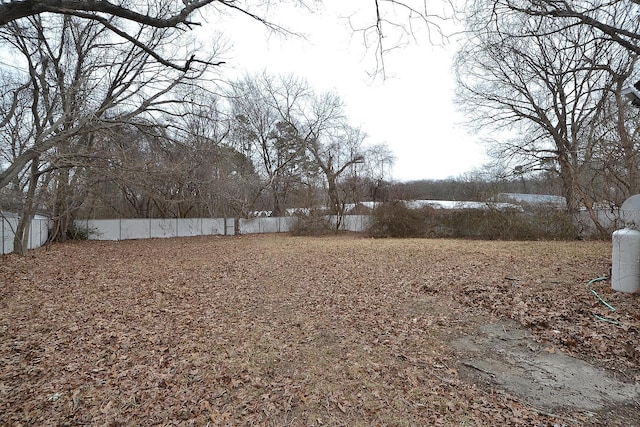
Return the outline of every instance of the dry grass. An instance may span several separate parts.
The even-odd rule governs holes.
[[[442,240],[374,240],[349,236],[314,238],[266,235],[241,237],[74,243],[38,250],[25,257],[7,256],[0,261],[0,424],[5,425],[384,425],[550,425],[560,422],[502,392],[470,384],[459,375],[455,352],[447,343],[452,339],[500,316],[511,317],[530,327],[539,338],[568,352],[602,360],[616,353],[618,370],[637,376],[638,310],[636,300],[607,293],[605,284],[596,289],[618,307],[616,318],[625,328],[593,319],[592,313],[605,314],[584,283],[607,272],[610,248],[607,242],[493,242]]]

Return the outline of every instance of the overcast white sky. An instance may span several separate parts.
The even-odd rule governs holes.
[[[455,85],[451,63],[455,47],[433,46],[429,41],[424,27],[416,26],[418,43],[392,52],[385,57],[387,79],[372,79],[369,73],[375,68],[374,53],[363,48],[362,38],[354,34],[342,17],[354,15],[352,19],[374,24],[373,0],[362,0],[355,2],[340,0],[325,0],[323,8],[310,14],[300,10],[279,8],[271,18],[289,29],[306,35],[306,40],[291,36],[285,38],[271,34],[262,26],[247,18],[231,17],[223,28],[215,28],[229,38],[233,45],[229,53],[228,67],[234,68],[223,73],[260,72],[265,69],[270,73],[291,73],[306,78],[317,91],[332,90],[338,93],[345,102],[350,123],[363,129],[369,136],[367,144],[387,143],[397,159],[392,173],[395,180],[439,179],[454,177],[482,166],[485,161],[484,147],[459,124],[463,119],[455,110],[453,103]],[[211,33],[218,20],[213,20],[201,30]]]

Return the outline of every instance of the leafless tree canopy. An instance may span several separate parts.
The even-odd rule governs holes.
[[[560,14],[540,13],[528,2],[500,2],[480,0],[468,4],[465,22],[469,36],[457,57],[456,65],[460,90],[458,100],[461,108],[475,127],[479,127],[498,135],[492,147],[493,154],[504,163],[511,163],[512,173],[518,175],[541,171],[556,173],[561,183],[568,208],[573,213],[583,205],[591,212],[594,223],[598,224],[592,209],[595,202],[602,200],[618,202],[638,187],[628,184],[637,180],[639,165],[637,155],[632,154],[630,136],[638,132],[632,129],[638,122],[627,120],[631,106],[620,97],[620,92],[634,74],[636,55],[631,47],[635,38],[619,39],[621,34],[633,35],[637,16],[620,1],[601,6],[610,8],[590,11],[590,15],[619,26],[618,37],[603,36],[602,28]],[[613,168],[613,158],[626,158],[626,164]],[[564,2],[557,2],[556,6],[574,7]],[[614,152],[627,154],[612,157]],[[611,191],[615,187],[621,190],[617,193]]]
[[[333,214],[344,214],[344,203],[358,201],[355,195],[360,179],[372,179],[372,175],[363,167],[369,152],[363,145],[366,135],[359,129],[350,126],[346,117],[341,99],[334,93],[316,93],[306,81],[292,76],[273,76],[262,74],[254,76],[248,76],[233,85],[232,106],[234,120],[232,137],[236,148],[255,162],[257,172],[261,175],[262,185],[256,197],[267,190],[271,199],[271,210],[274,215],[282,215],[284,206],[317,207],[327,206]],[[377,169],[372,165],[370,170],[380,170],[380,179],[386,178],[383,165]],[[377,158],[371,156],[371,160],[389,163],[388,157],[381,156]],[[326,190],[326,200],[316,191],[321,188]],[[378,151],[384,153],[384,145],[378,145]]]
[[[505,10],[515,11],[528,16],[553,19],[560,22],[562,27],[566,28],[576,26],[593,28],[599,32],[599,36],[619,44],[631,53],[640,54],[640,22],[638,18],[640,11],[640,0],[544,0],[495,0],[493,6],[496,19]]]
[[[137,37],[138,29],[145,27],[159,29],[176,29],[180,31],[184,31],[201,24],[195,21],[189,20],[195,11],[213,3],[242,12],[247,13],[237,6],[234,1],[214,0],[203,0],[181,3],[173,1],[143,2],[132,2],[122,1],[115,3],[99,0],[26,0],[22,1],[3,1],[0,5],[0,26],[6,25],[19,20],[44,14],[52,14],[64,16],[73,16],[81,19],[95,22],[149,54],[164,65],[185,72],[191,69],[194,64],[203,61],[194,55],[184,59],[182,63],[162,55],[152,46]]]

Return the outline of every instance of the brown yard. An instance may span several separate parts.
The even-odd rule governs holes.
[[[640,298],[610,292],[607,280],[587,285],[588,280],[608,274],[611,245],[607,242],[495,242],[448,240],[375,240],[352,236],[313,238],[264,235],[229,238],[199,238],[114,242],[88,242],[59,245],[31,252],[25,257],[5,256],[0,261],[0,425],[197,425],[343,425],[347,426],[489,425],[631,425],[639,419]],[[583,391],[573,389],[549,366],[584,366],[594,371],[576,383],[586,385]],[[591,290],[616,309],[611,311]]]

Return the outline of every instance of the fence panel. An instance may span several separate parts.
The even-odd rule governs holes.
[[[222,234],[231,236],[236,234],[236,219],[234,218],[224,218],[226,219],[222,219],[224,228],[223,229],[223,233],[220,234]]]
[[[239,218],[239,230],[240,234],[274,233],[286,232],[290,231],[297,218],[293,217],[258,217],[249,219]]]
[[[176,237],[191,237],[197,235],[192,233],[196,232],[195,231],[194,225],[194,219],[177,219],[173,221],[175,221],[177,225],[176,232]],[[200,231],[201,233],[201,228]]]
[[[239,218],[239,230],[240,234],[251,234],[260,233],[260,227],[261,221],[260,223],[261,218],[249,218],[251,219]]]
[[[49,218],[34,218],[31,223],[30,229],[30,233],[29,244],[28,248],[32,249],[40,247],[46,243],[48,239],[49,222]]]
[[[79,227],[86,227],[87,232],[90,240],[121,240],[120,219],[104,219],[102,220],[85,220],[79,221]]]
[[[224,218],[202,218],[201,221],[201,227],[202,235],[221,235],[228,234],[230,233],[226,233],[225,220]],[[233,219],[231,219],[231,223],[232,227],[231,230],[233,235]]]
[[[2,254],[7,254],[13,252],[14,247],[13,244],[15,230],[18,222],[18,218],[10,218],[2,217]]]
[[[175,237],[177,234],[177,227],[179,227],[176,219],[151,219],[150,222],[150,237],[165,238]]]
[[[120,230],[121,234],[120,238],[123,240],[130,239],[138,239],[151,238],[151,223],[150,219],[122,219],[120,225]]]
[[[13,252],[14,248],[14,238],[19,219],[15,214],[8,214],[5,216],[0,217],[1,224],[0,229],[0,254],[8,254]],[[40,247],[46,243],[48,239],[49,225],[49,219],[41,216],[38,216],[31,221],[27,242],[27,248],[32,249]]]
[[[299,218],[293,217],[281,217],[279,218],[280,222],[280,231],[283,232],[289,232],[293,227],[298,219]]]
[[[230,224],[227,234],[232,236],[234,232],[233,218],[225,220],[224,218],[207,218],[177,219],[117,219],[83,220],[76,221],[76,227],[88,230],[89,240],[118,240],[152,238],[188,237],[204,235],[221,235],[225,233],[225,224]]]

